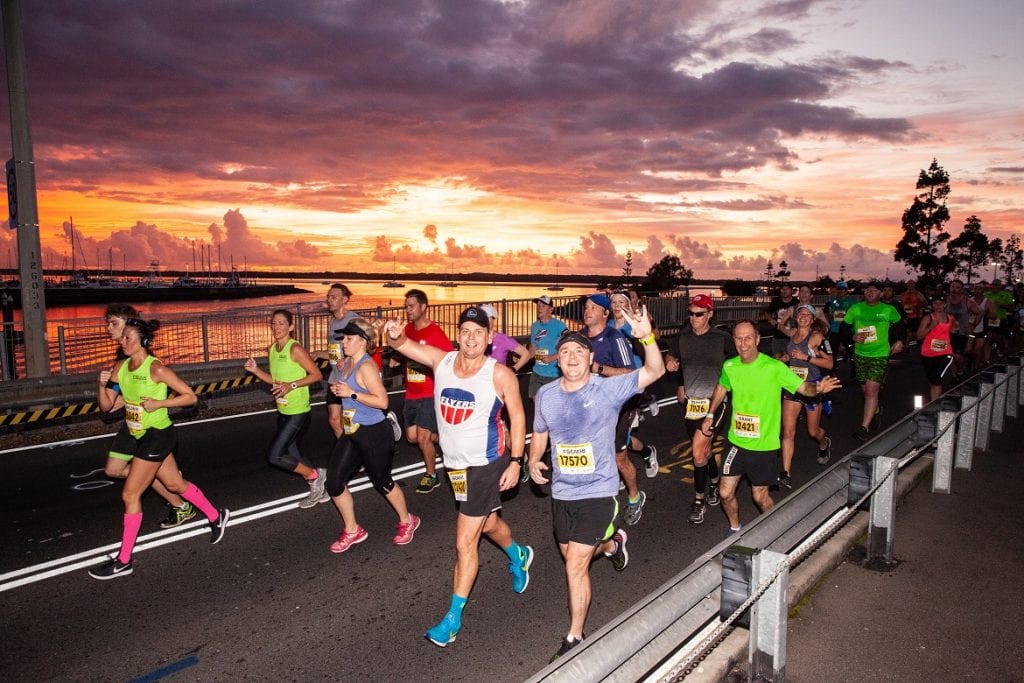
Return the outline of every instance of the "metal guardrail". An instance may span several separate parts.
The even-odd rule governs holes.
[[[740,614],[750,608],[749,674],[752,680],[782,680],[785,664],[785,631],[788,612],[785,598],[789,571],[867,504],[869,513],[867,552],[869,561],[891,562],[895,529],[896,473],[927,450],[935,448],[932,491],[949,494],[953,468],[970,469],[974,449],[987,449],[990,431],[1002,431],[1006,418],[1017,418],[1024,403],[1024,360],[1015,356],[1006,363],[990,366],[850,453],[743,529],[706,552],[688,567],[585,640],[582,645],[534,675],[529,681],[591,681],[680,680],[703,653],[707,653]],[[722,615],[723,558],[728,552],[753,555],[750,595],[731,615]]]

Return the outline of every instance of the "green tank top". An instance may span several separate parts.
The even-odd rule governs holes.
[[[291,358],[291,350],[293,345],[298,342],[294,339],[290,339],[282,350],[278,350],[276,342],[270,345],[268,352],[271,376],[277,382],[289,383],[305,378],[307,374],[306,369]],[[286,415],[294,415],[310,411],[309,390],[308,385],[291,390],[281,398],[276,399],[277,408],[280,413]]]
[[[129,368],[131,360],[127,359],[120,365],[117,378],[121,394],[125,402],[125,418],[130,434],[137,439],[142,437],[149,428],[164,429],[172,425],[167,408],[161,408],[153,412],[147,412],[142,408],[141,403],[143,397],[162,400],[168,397],[168,388],[166,384],[154,381],[151,376],[151,367],[156,358],[150,355],[134,371]]]

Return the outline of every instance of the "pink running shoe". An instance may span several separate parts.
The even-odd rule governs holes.
[[[337,541],[331,544],[330,549],[332,553],[341,553],[346,551],[353,545],[363,542],[368,537],[368,533],[361,525],[354,533],[348,533],[343,530],[339,536]]]
[[[408,544],[413,540],[414,534],[420,525],[421,519],[417,516],[410,513],[408,523],[401,523],[397,525],[398,532],[393,539],[393,544],[398,545],[404,545]]]

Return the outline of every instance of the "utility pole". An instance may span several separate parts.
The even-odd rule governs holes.
[[[31,139],[23,36],[21,28],[21,11],[20,0],[1,0],[11,125],[13,172],[8,170],[9,197],[16,200],[10,211],[18,226],[19,275],[21,288],[21,306],[23,315],[26,370],[29,377],[44,377],[50,374],[47,337],[43,271],[39,231],[33,149]],[[11,193],[13,181],[15,194]]]

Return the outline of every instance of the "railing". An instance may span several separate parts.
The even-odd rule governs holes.
[[[187,314],[162,318],[160,328],[155,337],[154,353],[171,366],[264,356],[270,343],[269,316],[274,307],[238,308],[225,313]],[[114,345],[106,333],[104,320],[98,319],[57,319],[47,323],[51,373],[57,375],[93,373],[110,365]],[[325,339],[329,316],[321,302],[307,302],[289,306],[295,318],[297,338],[309,349],[321,348]],[[0,326],[0,380],[26,377],[22,322],[11,322]],[[474,302],[491,303],[498,312],[498,330],[515,337],[526,337],[537,312],[532,298]],[[657,325],[671,332],[686,320],[687,297],[646,297],[645,302]],[[727,297],[716,299],[716,322],[723,323],[754,316],[764,309],[768,299]],[[431,304],[429,314],[451,338],[455,339],[458,317],[468,303]],[[582,307],[578,296],[552,297],[556,315],[568,323],[577,320]],[[403,307],[380,307],[372,309],[357,309],[360,315],[373,318],[404,318]]]
[[[748,654],[750,680],[783,680],[785,660],[785,633],[788,611],[785,599],[790,570],[866,506],[868,511],[867,561],[893,562],[896,494],[895,474],[927,450],[934,449],[932,492],[950,493],[953,468],[970,469],[974,448],[987,449],[990,431],[1002,432],[1006,418],[1017,418],[1024,403],[1024,375],[1021,357],[1012,357],[1007,365],[992,365],[933,402],[912,413],[842,459],[738,533],[714,547],[672,579],[584,641],[582,645],[533,676],[530,681],[679,681],[739,618],[749,618],[750,637]]]

